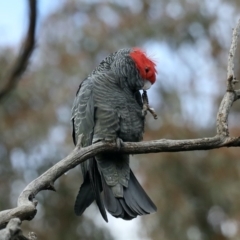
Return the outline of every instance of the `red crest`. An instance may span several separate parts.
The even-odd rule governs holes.
[[[132,58],[136,65],[136,67],[139,71],[140,74],[142,78],[147,80],[151,82],[153,84],[156,80],[156,72],[157,74],[156,68],[156,64],[150,59],[146,55],[144,51],[143,51],[139,48],[133,48],[130,54],[131,58]]]

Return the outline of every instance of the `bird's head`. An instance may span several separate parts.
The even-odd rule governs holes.
[[[141,90],[141,89],[146,90],[150,88],[152,84],[156,81],[156,64],[146,55],[144,51],[139,48],[135,48],[125,49],[127,48],[119,50],[113,54],[113,60],[110,67],[111,71],[110,72],[114,74],[113,78],[120,87],[124,88],[128,88],[132,90],[132,91]]]
[[[156,64],[148,57],[144,51],[139,48],[132,48],[130,52],[130,56],[134,63],[136,68],[138,71],[140,76],[143,80],[144,81],[143,90],[146,90],[150,88],[152,84],[154,84],[156,80],[156,72],[157,74],[156,68]]]

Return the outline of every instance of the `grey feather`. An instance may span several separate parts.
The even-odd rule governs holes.
[[[131,49],[121,49],[105,58],[99,65],[80,85],[72,109],[73,138],[75,145],[79,135],[83,134],[82,146],[85,147],[99,141],[116,141],[118,137],[124,141],[141,141],[144,130],[144,117],[142,113],[143,104],[139,90],[144,86],[144,80],[140,76],[135,64],[130,56]],[[129,163],[129,155],[125,154],[111,153],[98,154],[93,158],[88,160],[81,164],[84,180],[77,197],[75,205],[75,211],[77,215],[81,215],[84,211],[95,199],[103,218],[107,221],[107,217],[105,209],[114,216],[129,220],[138,216],[150,213],[156,211],[156,207],[144,191],[130,170]],[[101,196],[102,190],[104,197],[104,204]]]
[[[80,216],[85,210],[94,200],[95,199],[93,189],[92,191],[91,183],[89,178],[89,174],[87,174],[82,185],[81,186],[75,202],[74,210],[76,214],[76,215]]]

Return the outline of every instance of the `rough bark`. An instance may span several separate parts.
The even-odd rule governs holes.
[[[24,237],[20,228],[21,223],[20,219],[16,218],[14,218],[10,220],[5,229],[1,230],[0,231],[0,240],[36,240],[38,239],[33,237],[35,237],[33,233],[30,233],[29,236],[31,238],[28,238]]]

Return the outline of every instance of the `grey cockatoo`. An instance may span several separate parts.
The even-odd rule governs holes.
[[[83,134],[82,145],[84,147],[100,141],[134,142],[141,141],[143,136],[145,115],[143,111],[143,101],[139,90],[143,89],[146,90],[155,82],[156,76],[156,71],[154,62],[148,58],[144,52],[138,48],[132,48],[130,49],[122,49],[106,57],[92,73],[81,83],[77,92],[72,111],[73,137],[74,142],[76,145],[79,134]],[[75,204],[75,213],[80,216],[88,206],[95,200],[104,219],[108,221],[105,208],[111,214],[115,217],[129,220],[141,215],[148,214],[156,211],[156,207],[140,185],[129,166],[129,154],[113,153],[102,153],[88,160],[81,164],[84,181],[80,188]],[[103,201],[102,199],[101,192],[103,192]]]

